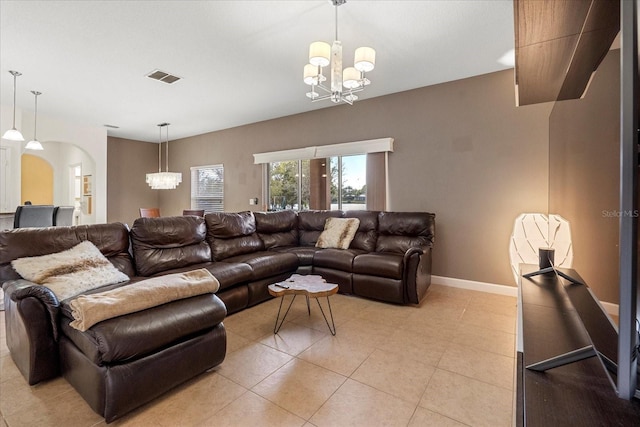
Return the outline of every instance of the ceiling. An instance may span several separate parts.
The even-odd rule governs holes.
[[[25,111],[33,111],[34,98],[30,89],[44,93],[38,98],[38,113],[88,126],[115,125],[119,129],[108,129],[108,135],[136,140],[158,142],[157,123],[170,122],[170,140],[333,106],[330,100],[312,103],[305,95],[309,88],[302,82],[302,68],[308,61],[308,44],[317,40],[333,42],[335,29],[335,9],[329,0],[240,1],[12,1],[0,0],[0,103],[11,107],[13,95],[11,69],[24,73],[18,79],[17,105]],[[345,66],[352,65],[354,49],[362,45],[377,49],[376,68],[367,75],[373,83],[360,95],[360,100],[510,68],[496,61],[514,45],[513,2],[509,0],[424,0],[350,0],[338,8],[338,35],[343,44]],[[183,78],[171,85],[149,79],[144,76],[157,68]]]

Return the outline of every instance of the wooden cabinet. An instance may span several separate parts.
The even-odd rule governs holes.
[[[516,62],[515,69],[516,77],[516,105],[526,105],[559,100],[574,99],[582,97],[593,74],[611,46],[620,29],[620,0],[571,0],[567,1],[547,0],[514,0],[515,40]]]

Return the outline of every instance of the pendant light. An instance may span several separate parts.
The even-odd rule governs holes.
[[[146,181],[152,189],[174,189],[182,182],[182,174],[180,173],[169,172],[168,161],[169,140],[168,133],[168,129],[169,123],[158,124],[159,130],[159,165],[157,173],[146,174]],[[166,127],[166,172],[162,172],[161,165],[161,150],[162,128]]]
[[[14,89],[13,96],[13,127],[5,132],[2,138],[5,139],[15,141],[24,141],[24,138],[20,131],[16,129],[15,123],[16,111],[16,78],[22,74],[17,71],[9,71],[9,73],[13,75],[13,85]]]
[[[37,139],[37,97],[43,93],[36,91],[30,91],[35,97],[35,103],[34,126],[34,138],[26,144],[25,149],[34,150],[42,150],[44,149],[41,143]]]

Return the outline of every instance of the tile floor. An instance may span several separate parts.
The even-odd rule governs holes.
[[[514,386],[516,298],[434,285],[421,306],[397,306],[344,295],[334,295],[331,299],[338,335],[331,336],[315,302],[308,317],[304,300],[298,297],[278,336],[272,333],[279,300],[273,300],[228,317],[225,321],[228,337],[228,354],[222,365],[194,379],[111,424],[115,426],[298,426],[511,426]],[[105,426],[104,420],[96,415],[68,383],[62,377],[31,387],[27,385],[12,361],[5,343],[4,313],[0,314],[0,426]]]

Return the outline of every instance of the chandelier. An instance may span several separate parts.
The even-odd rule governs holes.
[[[375,50],[370,47],[360,47],[355,50],[354,67],[342,68],[342,43],[338,39],[338,6],[344,4],[347,0],[332,0],[335,10],[335,39],[332,45],[321,41],[312,42],[309,48],[309,63],[304,68],[304,82],[311,86],[311,91],[306,94],[312,101],[318,101],[328,99],[335,103],[345,102],[351,105],[359,98],[354,94],[363,90],[371,82],[365,77],[365,73],[373,70],[375,66]],[[330,65],[330,80],[328,88],[324,82],[328,79],[323,74],[323,67]],[[316,89],[320,89],[324,94],[317,93]]]
[[[159,160],[158,172],[146,174],[146,181],[152,189],[175,189],[182,181],[182,173],[169,172],[168,162],[169,156],[169,144],[168,129],[169,123],[162,123],[157,125],[159,128]],[[166,128],[166,172],[162,172],[161,167],[161,142],[162,128]]]

